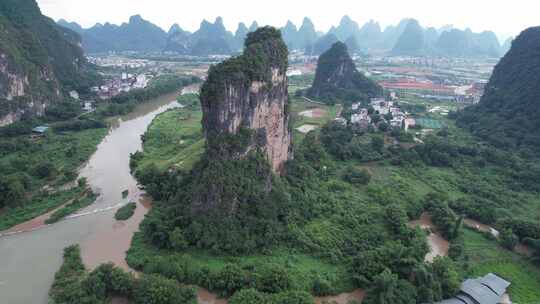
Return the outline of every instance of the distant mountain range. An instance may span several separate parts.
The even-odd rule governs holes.
[[[416,19],[403,19],[396,25],[388,26],[383,30],[378,22],[370,21],[361,26],[349,17],[344,15],[338,26],[333,27],[326,33],[317,32],[314,23],[306,17],[299,28],[290,20],[281,29],[283,38],[290,50],[300,50],[312,55],[320,55],[338,41],[344,42],[352,52],[374,53],[410,56],[435,55],[458,57],[500,57],[510,48],[511,40],[501,45],[494,33],[490,31],[474,34],[470,29],[464,30],[455,29],[450,25],[439,28],[424,28]],[[82,35],[83,48],[90,53],[117,51],[140,51],[155,52],[164,51],[187,55],[200,55],[235,54],[241,51],[246,35],[259,27],[255,21],[248,29],[246,23],[240,23],[234,34],[225,28],[222,17],[218,17],[213,23],[203,19],[198,30],[193,33],[184,30],[177,24],[173,25],[168,32],[137,15],[130,18],[129,22],[121,25],[101,24],[85,29],[76,23],[59,20],[58,24]]]

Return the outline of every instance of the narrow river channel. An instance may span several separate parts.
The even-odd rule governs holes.
[[[48,300],[48,291],[52,283],[55,273],[61,265],[63,248],[73,244],[80,244],[84,263],[87,267],[92,268],[101,263],[112,262],[122,267],[127,268],[124,258],[131,241],[131,237],[138,228],[140,222],[148,210],[150,202],[137,187],[137,181],[130,175],[129,162],[130,154],[142,148],[140,136],[145,132],[155,116],[171,108],[180,106],[176,101],[177,94],[168,94],[150,101],[137,107],[135,111],[114,121],[111,126],[109,133],[98,146],[97,150],[80,172],[80,176],[86,177],[90,186],[99,196],[96,202],[70,219],[29,232],[7,236],[0,238],[0,303],[19,304],[46,304]],[[135,215],[128,221],[121,223],[115,221],[113,216],[116,208],[130,201],[135,201],[139,204]],[[123,190],[129,190],[129,196],[123,200],[122,195]]]

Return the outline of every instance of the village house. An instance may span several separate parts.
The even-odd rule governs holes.
[[[370,116],[369,115],[369,110],[365,108],[361,108],[358,114],[353,114],[351,117],[351,124],[359,125],[358,126],[363,129],[367,129],[370,126],[372,121]]]
[[[347,124],[347,120],[345,118],[340,117],[336,118],[333,120],[343,126],[346,126]]]
[[[44,126],[38,126],[32,129],[31,138],[35,139],[38,138],[45,136],[46,133],[49,128],[50,127]]]
[[[405,118],[404,123],[404,128],[406,131],[411,127],[415,127],[416,125],[416,120],[413,118],[408,117],[410,118]]]
[[[475,279],[469,279],[462,283],[459,294],[453,298],[441,301],[435,304],[491,304],[508,303],[506,292],[511,283],[492,273],[489,273],[483,277]]]

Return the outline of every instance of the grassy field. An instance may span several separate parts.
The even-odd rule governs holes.
[[[540,270],[523,257],[515,253],[500,247],[496,241],[486,239],[482,234],[468,229],[464,229],[465,245],[465,251],[469,258],[470,270],[470,277],[476,277],[481,276],[491,272],[501,276],[513,284],[509,287],[509,293],[513,302],[520,304],[533,304],[540,303]]]
[[[434,119],[424,118],[420,118],[416,119],[416,124],[428,129],[440,129],[444,126],[443,125],[440,121]]]
[[[173,167],[188,169],[198,160],[203,151],[204,145],[201,122],[202,114],[199,104],[193,103],[196,97],[188,95],[180,97],[180,104],[192,104],[194,105],[183,108],[173,109],[161,114],[153,121],[145,135],[144,152],[144,156],[138,163],[138,167],[143,168],[150,164],[154,164],[161,170]],[[299,99],[294,99],[291,104],[294,133],[293,134],[295,141],[302,140],[305,135],[295,129],[305,124],[317,125],[319,128],[335,117],[339,106],[330,106],[311,103],[303,101]],[[312,118],[298,115],[298,113],[313,109],[322,109],[325,113],[322,117]]]
[[[142,168],[150,164],[155,164],[159,169],[164,170],[168,168],[173,167],[188,169],[198,160],[203,151],[204,145],[201,122],[202,114],[200,106],[194,105],[183,108],[173,109],[161,114],[153,121],[145,135],[143,158],[137,165]],[[184,96],[180,98],[180,102],[185,103],[195,96]]]
[[[131,253],[138,258],[147,259],[158,256],[164,258],[171,258],[174,260],[179,260],[191,267],[193,271],[201,270],[206,268],[213,272],[219,271],[227,264],[233,263],[242,267],[250,268],[251,266],[274,265],[283,266],[291,277],[291,281],[295,285],[293,289],[310,291],[314,280],[319,276],[331,281],[336,293],[351,291],[355,288],[353,280],[345,265],[339,265],[330,263],[322,259],[313,257],[302,253],[297,253],[290,249],[284,248],[278,248],[264,254],[251,255],[247,256],[220,256],[203,251],[197,250],[190,250],[182,252],[178,252],[163,250],[159,250],[152,246],[146,245],[142,240],[140,234],[136,234],[132,242]]]
[[[304,125],[314,125],[319,129],[325,124],[329,121],[335,118],[339,109],[340,105],[332,106],[325,105],[321,104],[308,102],[301,98],[292,98],[291,103],[291,109],[292,113],[291,118],[293,122],[293,137],[295,141],[302,140],[305,135],[296,129]],[[308,117],[298,114],[308,110],[312,110],[315,109],[321,109],[325,114],[321,117]]]

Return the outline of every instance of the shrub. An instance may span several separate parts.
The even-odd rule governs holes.
[[[53,163],[46,161],[37,165],[34,169],[34,175],[40,178],[50,178],[55,176],[57,172],[57,171]]]
[[[237,292],[229,299],[228,303],[231,304],[255,304],[253,303],[262,304],[270,304],[269,301],[268,296],[254,289],[244,289]]]
[[[510,250],[513,250],[515,246],[519,243],[519,239],[518,236],[513,233],[512,229],[503,229],[500,234],[500,236],[499,240],[501,245],[506,248]]]
[[[158,275],[143,275],[136,283],[133,296],[137,304],[162,304],[195,303],[196,299],[196,294],[194,289],[189,287],[181,286],[175,281]]]
[[[115,214],[115,219],[119,221],[124,221],[132,217],[134,213],[137,206],[135,202],[130,202],[117,210]]]
[[[346,170],[343,177],[348,182],[352,184],[363,185],[368,185],[371,179],[371,174],[365,169],[358,169],[354,167],[350,166],[346,169]]]
[[[257,289],[264,292],[275,293],[282,292],[290,288],[292,282],[290,278],[286,269],[281,266],[277,265],[269,265],[259,273],[259,279],[257,283]]]
[[[180,251],[185,250],[188,246],[189,245],[185,238],[184,234],[181,228],[177,227],[169,234],[169,238],[171,246],[174,250]]]

